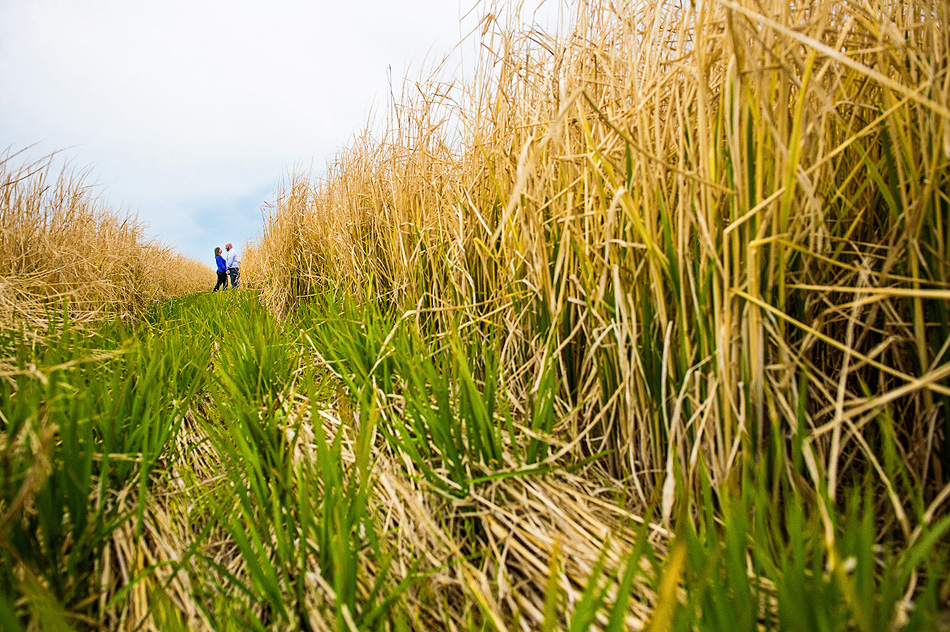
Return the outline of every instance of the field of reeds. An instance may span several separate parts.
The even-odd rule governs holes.
[[[67,304],[73,323],[91,322],[114,316],[141,315],[158,301],[207,289],[215,274],[209,267],[144,237],[142,226],[130,214],[113,209],[98,199],[95,188],[85,182],[85,172],[66,169],[56,172],[54,155],[35,161],[23,160],[20,154],[8,150],[0,159],[0,327],[42,329],[47,324],[50,310],[56,312]]]
[[[555,34],[514,26],[500,4],[473,35],[480,50],[476,73],[466,80],[409,82],[382,129],[367,130],[320,175],[295,174],[278,194],[259,241],[241,260],[247,289],[143,303],[79,331],[65,323],[50,289],[42,315],[2,332],[0,386],[0,628],[14,630],[105,629],[140,630],[950,630],[950,119],[950,6],[943,2],[590,2],[573,9]]]
[[[297,174],[281,191],[256,251],[247,253],[244,270],[275,314],[286,314],[329,294],[359,306],[343,317],[365,322],[367,308],[385,315],[378,334],[355,326],[321,354],[358,400],[379,410],[380,425],[424,494],[448,497],[457,535],[479,516],[464,551],[488,556],[478,566],[487,610],[507,625],[541,626],[547,587],[556,584],[568,607],[581,601],[583,571],[598,568],[595,543],[630,554],[613,528],[583,530],[588,546],[569,529],[551,495],[535,510],[521,486],[569,469],[576,478],[552,486],[562,494],[606,494],[605,510],[652,516],[658,529],[712,531],[731,511],[764,528],[734,560],[753,583],[764,575],[777,587],[795,546],[803,546],[815,577],[823,574],[845,602],[856,605],[855,586],[892,565],[875,553],[863,581],[841,530],[849,507],[865,506],[870,549],[910,552],[935,525],[944,548],[950,477],[950,41],[945,37],[950,10],[945,2],[584,2],[559,34],[510,28],[499,10],[481,23],[479,66],[471,82],[410,81],[382,131],[367,130],[318,177]],[[898,625],[927,581],[913,571],[916,580],[901,586],[904,614],[871,615],[872,606],[850,623],[862,629]],[[821,546],[794,544],[788,531],[805,519],[821,524]],[[617,578],[622,565],[604,563]]]

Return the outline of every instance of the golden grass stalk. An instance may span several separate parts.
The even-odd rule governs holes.
[[[950,14],[943,2],[764,2],[713,0],[705,2],[581,2],[568,29],[552,34],[508,26],[490,12],[482,23],[478,72],[469,82],[410,82],[382,134],[363,133],[319,179],[297,173],[279,193],[259,243],[246,254],[246,273],[278,314],[323,291],[366,292],[447,331],[459,320],[503,339],[501,363],[513,401],[527,402],[545,357],[554,352],[559,369],[561,430],[579,437],[577,456],[609,450],[608,473],[630,479],[642,502],[663,494],[667,516],[683,488],[696,490],[701,462],[718,489],[747,457],[764,461],[779,475],[827,492],[870,471],[888,487],[893,475],[874,453],[879,432],[892,437],[923,498],[935,498],[948,481],[947,315],[950,165],[950,52],[944,35]],[[897,493],[881,501],[899,516],[908,513]]]
[[[103,316],[126,316],[141,313],[157,301],[206,289],[213,274],[207,266],[144,237],[141,225],[132,217],[112,209],[97,200],[92,188],[84,183],[84,174],[67,171],[55,175],[51,170],[52,156],[39,161],[15,164],[16,154],[0,157],[0,327],[17,327],[24,323],[35,329],[44,327],[48,316],[68,304],[71,319],[79,324]]]

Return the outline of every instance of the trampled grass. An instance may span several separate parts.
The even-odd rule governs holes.
[[[3,476],[0,522],[0,619],[5,629],[514,629],[761,629],[934,629],[945,612],[949,517],[934,518],[906,541],[882,528],[872,478],[846,495],[839,511],[827,514],[814,499],[753,461],[745,461],[733,495],[715,494],[706,475],[694,517],[682,516],[671,531],[659,523],[658,504],[644,516],[630,510],[623,484],[598,473],[599,456],[577,463],[553,433],[522,425],[503,409],[504,389],[467,372],[456,339],[423,356],[417,325],[350,302],[313,303],[297,317],[279,322],[247,291],[189,297],[165,304],[141,322],[100,326],[93,335],[52,324],[46,342],[9,334],[2,349],[13,362],[2,375]],[[432,379],[431,389],[416,389],[412,380]]]

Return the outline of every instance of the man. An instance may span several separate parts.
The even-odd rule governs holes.
[[[227,252],[225,259],[226,259],[226,264],[230,278],[232,288],[236,287],[238,284],[240,276],[239,268],[240,264],[240,256],[236,249],[233,248],[232,244],[229,242],[224,245]]]

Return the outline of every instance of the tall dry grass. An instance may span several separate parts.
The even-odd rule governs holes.
[[[18,327],[22,323],[41,329],[52,309],[56,313],[65,303],[74,322],[85,322],[104,316],[127,316],[141,313],[159,300],[207,289],[214,274],[207,266],[146,238],[140,225],[135,218],[109,207],[98,200],[92,187],[85,184],[83,174],[66,170],[54,174],[51,157],[33,162],[17,162],[17,153],[0,157],[0,327]]]
[[[659,499],[666,520],[685,491],[699,491],[701,471],[722,491],[750,458],[793,486],[834,502],[845,486],[870,479],[879,490],[878,508],[904,537],[911,537],[916,521],[944,512],[950,463],[950,371],[948,311],[950,291],[950,45],[945,35],[950,9],[944,1],[701,2],[580,2],[568,29],[554,34],[514,28],[489,11],[482,23],[478,72],[469,82],[408,84],[381,134],[367,131],[319,177],[295,175],[280,192],[259,244],[244,257],[245,275],[278,314],[327,291],[373,296],[435,334],[471,327],[498,341],[499,362],[510,398],[526,408],[545,365],[555,364],[559,383],[555,436],[572,443],[575,456],[609,452],[600,462],[609,475],[626,481],[641,504]]]

